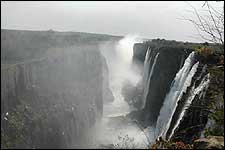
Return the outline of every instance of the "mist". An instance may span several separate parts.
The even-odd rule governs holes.
[[[104,144],[109,144],[113,143],[114,145],[118,145],[118,148],[124,146],[124,141],[121,139],[126,138],[129,143],[126,147],[134,148],[132,147],[141,148],[146,148],[148,143],[148,137],[146,137],[146,133],[148,136],[148,132],[144,133],[137,124],[131,122],[127,120],[123,121],[123,118],[128,114],[134,109],[126,102],[122,93],[122,89],[128,81],[135,87],[141,79],[141,74],[135,70],[132,66],[133,48],[134,44],[144,41],[137,35],[128,35],[116,42],[107,42],[100,44],[100,50],[102,54],[106,59],[107,64],[109,71],[109,85],[112,92],[114,96],[114,101],[111,103],[105,103],[103,107],[103,115],[102,122],[97,124],[95,130],[97,130],[96,135],[97,143]]]
[[[194,13],[188,10],[196,8],[201,16],[207,15],[201,2],[160,2],[154,1],[150,2],[140,1],[131,2],[125,1],[119,2],[115,1],[107,2],[93,1],[25,2],[12,2],[2,1],[1,7],[1,149],[88,149],[92,148],[99,149],[123,149],[176,148],[193,149],[198,148],[198,140],[208,140],[207,142],[220,143],[214,147],[225,147],[221,143],[224,133],[222,119],[224,99],[223,71],[224,67],[224,48],[222,35],[218,30],[221,43],[215,42],[211,43],[200,37],[194,37],[199,34],[192,23],[183,18],[196,17]],[[223,15],[217,13],[223,8],[220,2],[210,2],[213,12],[219,23],[223,23]],[[210,9],[207,1],[203,3]],[[212,111],[216,117],[210,116]],[[207,139],[213,136],[213,140]]]

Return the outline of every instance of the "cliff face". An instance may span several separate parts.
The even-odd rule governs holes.
[[[11,63],[20,62],[28,59],[32,59],[36,58],[45,57],[46,50],[53,47],[63,48],[65,47],[69,47],[73,45],[96,45],[100,42],[112,40],[117,40],[123,37],[113,36],[101,34],[96,34],[76,32],[66,32],[44,31],[31,31],[17,30],[13,30],[1,29],[1,63]]]
[[[224,115],[223,111],[221,111],[223,107],[223,83],[219,83],[224,76],[222,72],[223,68],[223,53],[220,57],[215,51],[211,54],[204,52],[200,53],[197,51],[193,52],[193,59],[188,61],[187,57],[194,48],[190,44],[185,46],[185,44],[173,42],[172,43],[164,41],[149,41],[145,43],[138,43],[134,50],[140,52],[134,52],[137,56],[133,55],[134,63],[139,60],[144,65],[143,69],[142,90],[143,94],[141,99],[144,103],[144,107],[136,112],[132,112],[129,116],[137,119],[146,127],[150,125],[155,125],[157,119],[156,129],[162,131],[163,134],[158,135],[162,137],[176,142],[182,141],[185,143],[192,143],[194,139],[204,136],[203,131],[205,127],[206,134],[217,135],[223,135],[223,124],[221,120]],[[161,116],[165,116],[165,112],[168,113],[172,112],[169,119],[170,122],[165,121],[167,118],[163,120]],[[160,128],[160,123],[164,122],[168,129]],[[171,91],[166,100],[167,100],[166,104],[164,103],[165,97]],[[171,105],[172,107],[166,107],[175,102],[176,105]],[[185,65],[184,60],[191,63]],[[164,107],[162,115],[161,112],[162,108]],[[180,68],[186,68],[186,72],[185,70]],[[149,50],[145,50],[146,47]]]
[[[59,49],[52,49],[49,51],[49,55],[44,58],[23,63],[6,66],[5,64],[1,70],[1,107],[2,143],[3,147],[20,148],[73,148],[88,147],[87,143],[88,137],[88,131],[101,116],[103,109],[103,99],[106,95],[105,88],[109,85],[103,80],[107,80],[104,74],[107,67],[101,54],[94,46],[88,47],[74,47]],[[21,138],[17,139],[19,135]]]
[[[163,45],[156,45],[156,46],[150,43],[143,43],[141,47],[141,43],[136,44],[138,45],[134,45],[134,62],[139,61],[143,61],[148,47],[149,47],[149,55],[150,57],[148,61],[149,61],[149,70],[147,74],[148,74],[149,82],[143,81],[147,83],[142,83],[144,84],[148,84],[148,89],[146,92],[146,101],[143,101],[144,108],[140,111],[142,112],[139,117],[139,118],[146,126],[150,125],[155,124],[161,108],[163,104],[164,99],[167,93],[169,92],[171,84],[176,74],[182,66],[185,59],[188,55],[190,52],[183,47],[179,47]],[[156,57],[157,55],[157,59],[155,59]],[[154,64],[154,69],[153,67]],[[143,72],[145,71],[144,69]]]
[[[223,99],[224,92],[224,65],[219,62],[218,56],[213,54],[206,57],[200,55],[199,54],[197,58],[204,67],[199,67],[202,68],[202,75],[209,73],[209,79],[210,81],[207,89],[203,91],[203,93],[195,96],[192,102],[191,107],[188,108],[187,111],[175,133],[171,140],[176,141],[181,140],[187,143],[193,143],[197,139],[201,137],[206,137],[210,135],[215,136],[224,136],[224,98]],[[192,84],[198,84],[199,79],[201,79],[200,74],[197,73],[195,79]],[[186,99],[191,90],[189,90],[183,97],[183,99]],[[200,142],[201,144],[207,146]]]
[[[184,109],[186,109],[186,111],[183,117],[180,121],[179,126],[175,129],[174,134],[171,140],[178,141],[182,140],[186,143],[191,143],[193,138],[200,137],[201,133],[205,126],[207,122],[208,112],[203,106],[207,105],[207,101],[205,99],[205,95],[208,88],[208,85],[201,89],[203,90],[196,95],[192,95],[195,93],[194,89],[195,87],[195,89],[203,87],[202,83],[208,80],[209,81],[210,80],[210,76],[208,73],[207,69],[207,65],[202,65],[204,64],[200,63],[194,76],[192,79],[191,84],[188,88],[186,92],[182,95],[181,101],[179,102],[174,114],[175,114],[172,119],[169,130],[167,132],[167,136],[171,133],[179,116]],[[191,100],[191,104],[188,108],[184,106],[187,105],[188,101],[192,96],[193,98],[192,102]]]
[[[151,122],[149,123],[153,123],[156,121],[159,114],[160,109],[162,106],[164,99],[170,88],[170,86],[178,70],[179,70],[182,63],[182,58],[184,54],[181,49],[173,48],[173,49],[165,47],[162,47],[162,48],[151,51],[153,52],[153,54],[149,54],[154,57],[157,53],[159,53],[157,61],[155,65],[153,73],[150,80],[149,91],[146,98],[147,101],[146,101],[144,109],[144,113],[148,114],[150,115],[146,115],[145,120]],[[152,66],[153,62],[152,60],[150,64]],[[152,113],[146,113],[150,111]]]
[[[148,48],[148,45],[146,44],[139,43],[135,43],[133,47],[133,63],[136,64],[142,64],[142,66],[145,60],[145,56]]]

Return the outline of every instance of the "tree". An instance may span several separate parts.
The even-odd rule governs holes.
[[[203,5],[202,6],[205,10],[203,11],[206,11],[207,15],[200,15],[199,11],[194,7],[190,4],[189,4],[192,8],[194,10],[190,11],[195,15],[196,18],[185,18],[184,16],[184,19],[190,21],[196,28],[198,32],[198,35],[203,39],[209,42],[215,43],[219,44],[223,46],[224,44],[224,1],[222,1],[223,5],[223,9],[219,10],[210,5],[208,1],[205,1]],[[216,1],[219,3],[221,3],[221,1]]]

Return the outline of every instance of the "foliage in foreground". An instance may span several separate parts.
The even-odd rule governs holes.
[[[150,148],[151,149],[192,149],[193,147],[193,145],[183,143],[182,141],[175,142],[163,140],[162,138],[159,138],[159,140],[156,140],[155,144],[151,145]]]

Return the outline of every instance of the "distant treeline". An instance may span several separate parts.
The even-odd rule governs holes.
[[[199,48],[205,45],[209,46],[211,48],[217,53],[224,53],[224,51],[223,46],[219,45],[220,44],[210,43],[206,43],[208,42],[202,43],[198,43],[186,42],[171,40],[160,39],[158,38],[159,39],[154,39],[150,41],[151,40],[143,42],[147,44],[147,45],[151,45],[151,47],[161,47],[159,46],[168,47],[177,47],[189,49],[194,49]]]

